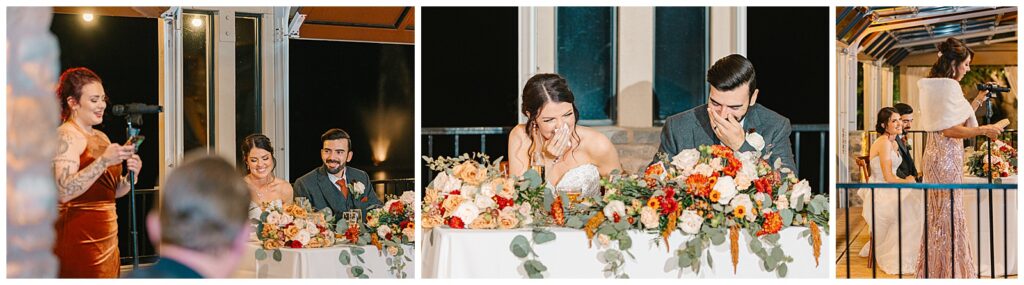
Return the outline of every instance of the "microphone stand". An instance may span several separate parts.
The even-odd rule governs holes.
[[[131,227],[132,245],[132,267],[133,271],[139,268],[138,232],[137,219],[135,176],[134,171],[128,170],[128,180],[130,187],[130,200],[131,222],[130,229]],[[141,125],[141,115],[137,114],[126,115],[127,127],[127,133],[128,138],[136,136],[142,131],[138,128],[133,127],[133,122],[137,122],[138,125]],[[137,150],[137,145],[132,145],[136,152]]]

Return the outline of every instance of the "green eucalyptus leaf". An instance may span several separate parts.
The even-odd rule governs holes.
[[[272,256],[275,261],[279,262],[283,259],[281,250],[279,249],[275,249],[273,252]]]
[[[349,252],[350,251],[346,251],[342,250],[339,256],[339,260],[342,265],[346,265],[347,266],[351,264],[351,256]]]
[[[255,251],[255,258],[260,261],[265,260],[267,257],[267,253],[264,249],[260,248]]]

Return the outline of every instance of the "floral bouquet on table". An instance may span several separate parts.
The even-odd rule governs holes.
[[[534,217],[543,215],[538,211],[543,200],[543,189],[540,185],[539,177],[535,172],[527,173],[528,178],[521,180],[507,177],[500,167],[501,157],[491,162],[486,154],[475,153],[455,157],[423,158],[431,169],[439,173],[427,187],[422,206],[423,219],[422,225],[425,230],[440,226],[458,229],[510,229],[523,227],[534,224]]]
[[[710,254],[706,259],[702,257],[709,246],[723,244],[727,236],[731,243],[732,262],[734,269],[738,261],[738,239],[740,230],[745,230],[754,238],[749,242],[751,251],[761,258],[765,269],[784,277],[787,271],[786,264],[793,259],[784,255],[778,243],[780,230],[792,226],[809,227],[801,236],[808,236],[817,262],[820,252],[821,239],[819,226],[828,231],[829,205],[827,197],[813,194],[807,180],[798,180],[790,169],[781,167],[781,160],[776,160],[773,167],[759,152],[735,152],[722,145],[705,146],[684,150],[670,159],[662,155],[659,162],[648,167],[643,175],[615,176],[601,182],[606,190],[600,201],[594,201],[601,210],[588,219],[583,227],[590,239],[597,237],[601,244],[618,240],[619,250],[628,250],[631,241],[626,231],[630,229],[640,229],[655,233],[667,244],[669,235],[676,230],[696,236],[675,252],[678,268],[689,268],[695,272],[699,271],[703,262],[711,266]]]
[[[984,142],[979,150],[970,154],[966,164],[968,174],[979,177],[989,177],[990,174],[992,178],[1007,177],[1017,173],[1017,150],[1012,146],[1001,140],[992,140],[991,163],[990,165],[988,150],[989,142]]]
[[[280,248],[284,247],[291,248],[320,248],[332,246],[335,242],[335,236],[329,225],[334,219],[329,208],[318,211],[313,211],[310,202],[303,197],[295,198],[295,203],[284,204],[279,200],[267,203],[262,206],[263,210],[258,217],[252,220],[259,240],[263,249],[256,251],[257,259],[261,260],[266,258],[266,250],[273,250],[275,260],[280,260]]]
[[[400,198],[389,194],[383,207],[373,209],[367,212],[366,221],[366,225],[369,230],[370,238],[372,244],[381,250],[387,245],[387,250],[392,257],[398,249],[399,245],[412,243],[415,235],[415,215],[413,206],[414,204],[415,195],[414,191],[405,191]]]

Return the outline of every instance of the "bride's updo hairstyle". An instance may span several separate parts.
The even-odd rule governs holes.
[[[956,79],[956,67],[965,61],[974,56],[974,52],[961,40],[952,37],[939,44],[938,49],[939,53],[938,60],[932,65],[928,78],[945,78]]]
[[[891,118],[893,114],[899,114],[897,110],[893,107],[884,107],[880,109],[877,115],[875,129],[879,136],[885,135],[889,119]]]
[[[242,144],[241,149],[245,163],[248,164],[249,154],[254,148],[262,149],[270,153],[273,162],[272,171],[276,168],[276,158],[274,155],[274,151],[270,139],[266,136],[262,134],[251,134],[244,139]],[[246,173],[250,172],[247,168]]]
[[[522,102],[521,107],[523,115],[527,117],[526,127],[526,131],[531,141],[529,153],[534,153],[535,149],[534,142],[534,130],[538,127],[537,122],[537,117],[544,106],[548,103],[570,103],[573,107],[574,122],[578,124],[579,120],[579,112],[575,104],[575,98],[567,83],[566,79],[557,74],[549,73],[543,73],[532,76],[526,83],[522,92]],[[574,126],[573,135],[574,138],[579,139]],[[533,155],[530,158],[532,163]]]

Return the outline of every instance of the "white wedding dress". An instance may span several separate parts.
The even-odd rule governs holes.
[[[875,188],[874,193],[874,203],[877,207],[874,212],[875,234],[872,240],[875,244],[876,266],[887,274],[899,274],[900,257],[902,259],[902,274],[909,274],[914,273],[918,258],[922,239],[923,221],[924,216],[922,194],[920,190],[902,189],[897,198],[897,188]],[[862,199],[864,205],[862,215],[866,222],[868,233],[872,230],[872,221],[871,212],[872,202],[870,189],[860,189],[858,194]],[[871,158],[869,183],[886,183],[881,170],[880,158],[876,156]],[[891,170],[894,175],[902,160],[898,152],[898,148],[894,147],[892,153],[888,156],[892,159]],[[870,242],[865,244],[860,253],[861,257],[867,257],[871,246]],[[897,217],[898,210],[902,212],[902,220],[898,222]],[[898,242],[902,238],[902,251]],[[899,202],[902,208],[898,209]],[[899,235],[902,228],[902,236]]]
[[[567,171],[558,182],[558,185],[552,186],[548,181],[548,187],[555,191],[565,191],[578,189],[581,190],[581,198],[598,197],[600,194],[600,181],[601,177],[597,166],[593,164],[587,163],[578,166]]]

